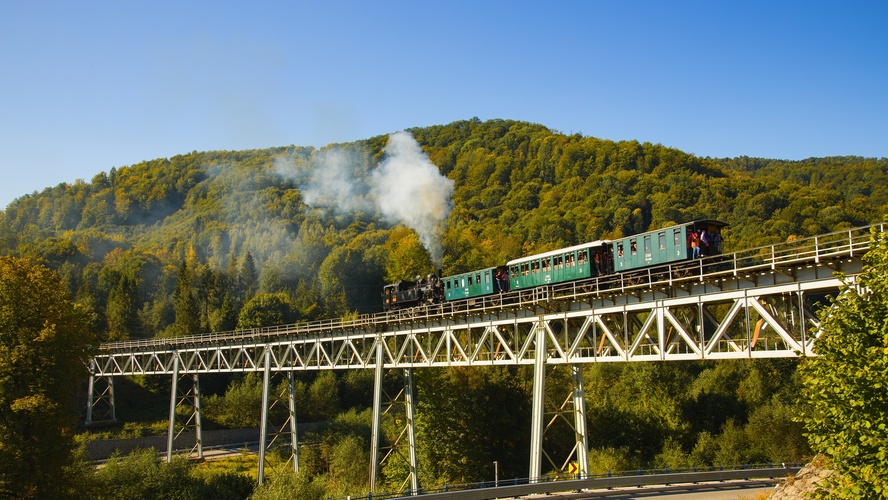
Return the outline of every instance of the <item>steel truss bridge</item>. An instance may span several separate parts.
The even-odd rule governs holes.
[[[114,377],[136,375],[164,375],[172,378],[167,456],[168,460],[184,437],[195,444],[188,453],[202,458],[199,375],[216,373],[257,372],[264,376],[258,478],[262,483],[269,449],[282,446],[289,457],[284,467],[298,470],[297,411],[294,393],[294,371],[372,369],[375,373],[369,486],[374,489],[380,466],[400,453],[410,469],[400,491],[418,492],[412,369],[434,367],[520,365],[533,366],[532,416],[529,475],[531,482],[540,481],[544,457],[554,470],[565,470],[573,459],[581,476],[589,473],[583,363],[798,357],[812,355],[812,343],[820,331],[815,309],[829,304],[828,295],[836,296],[843,284],[853,285],[862,267],[861,256],[868,251],[872,233],[885,231],[884,223],[626,274],[528,289],[476,299],[366,315],[351,320],[312,322],[253,330],[208,334],[184,338],[107,343],[91,361],[87,423],[115,420]],[[558,420],[572,427],[577,443],[562,463],[543,450],[543,434]],[[572,375],[571,393],[546,399],[546,372],[562,364]],[[392,411],[403,414],[403,430],[383,447],[380,420]],[[404,379],[403,391],[392,397],[383,391],[383,370],[400,370]],[[287,384],[273,384],[275,378],[286,377]],[[271,411],[279,404],[285,411]]]

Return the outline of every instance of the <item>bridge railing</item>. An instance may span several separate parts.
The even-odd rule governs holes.
[[[785,479],[798,473],[802,468],[797,464],[760,464],[725,467],[717,466],[696,467],[685,469],[665,469],[618,471],[592,475],[557,473],[548,474],[536,480],[525,478],[494,479],[479,482],[424,488],[419,491],[378,492],[361,496],[350,495],[352,500],[366,499],[370,500],[418,498],[430,500],[477,500],[497,498],[517,498],[531,495],[548,494],[567,491],[598,490],[626,487],[639,487],[651,485],[664,485],[719,482],[736,480],[773,479]]]
[[[102,351],[141,350],[161,348],[174,349],[184,346],[211,343],[238,343],[264,341],[276,337],[326,336],[338,331],[375,331],[393,324],[423,321],[437,321],[443,318],[533,306],[551,300],[580,299],[661,287],[670,287],[686,283],[747,275],[764,271],[788,268],[795,265],[818,264],[831,260],[857,257],[868,251],[872,231],[885,232],[885,223],[872,225],[769,245],[626,273],[464,300],[357,316],[353,318],[322,320],[252,329],[209,333],[185,337],[137,340],[106,343],[99,346]]]

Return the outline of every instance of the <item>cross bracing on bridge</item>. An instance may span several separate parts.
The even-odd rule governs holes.
[[[546,366],[561,365],[576,367],[585,363],[791,357],[810,355],[819,324],[813,310],[839,291],[843,279],[849,282],[862,266],[860,258],[869,248],[870,230],[884,231],[881,224],[645,270],[479,298],[363,316],[348,321],[327,321],[173,339],[132,341],[105,344],[91,362],[91,379],[128,375],[171,375],[243,372],[284,372],[347,369],[376,369],[378,381],[384,369],[408,370],[433,367],[519,365],[534,366],[534,391],[530,478],[540,477]],[[584,429],[585,410],[582,400],[582,372],[575,369],[574,398],[575,428]],[[375,478],[378,436],[374,434],[371,481]],[[411,441],[411,484],[416,485],[414,445]],[[573,453],[585,457],[585,439],[579,439]],[[380,413],[380,394],[374,394],[374,414]],[[105,399],[91,395],[90,406]],[[581,460],[583,473],[589,467]]]

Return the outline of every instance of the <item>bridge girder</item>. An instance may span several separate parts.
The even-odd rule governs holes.
[[[269,368],[272,372],[376,368],[376,350],[380,346],[385,369],[460,366],[531,365],[535,363],[535,326],[541,322],[548,349],[544,365],[658,360],[662,361],[804,356],[810,353],[817,322],[810,306],[805,304],[805,295],[836,293],[841,283],[836,277],[810,282],[717,292],[689,297],[659,298],[647,301],[529,316],[509,312],[466,323],[444,321],[434,325],[411,325],[358,336],[347,334],[213,346],[198,346],[146,352],[112,353],[95,357],[94,376],[171,374],[176,366],[179,373],[259,372],[264,370],[264,352],[269,351]]]

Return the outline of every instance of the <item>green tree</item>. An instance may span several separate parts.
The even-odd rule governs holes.
[[[120,278],[118,283],[109,294],[106,313],[108,325],[108,340],[126,340],[141,331],[140,323],[138,315],[139,309],[138,287],[133,279],[125,275]]]
[[[305,409],[305,415],[304,419],[307,421],[325,421],[333,419],[337,413],[339,405],[339,395],[338,384],[336,376],[333,371],[321,371],[308,388],[305,401],[299,401],[299,406]]]
[[[175,320],[170,329],[173,336],[183,336],[196,335],[200,330],[200,311],[198,301],[191,282],[191,275],[186,264],[183,260],[179,268],[178,277],[173,295],[175,316]]]
[[[526,472],[529,437],[526,432],[530,424],[530,397],[521,387],[520,370],[503,367],[475,367],[470,369],[456,368],[445,370],[424,370],[414,372],[418,390],[417,398],[416,429],[418,441],[428,444],[418,449],[418,459],[423,465],[419,471],[421,485],[435,485],[475,481],[492,477],[492,461],[498,461],[501,477],[517,477]],[[486,446],[479,447],[465,436],[484,436]],[[395,471],[385,471],[392,477],[403,477]]]
[[[206,413],[209,418],[219,424],[231,428],[259,427],[261,420],[261,416],[263,381],[261,375],[254,372],[249,372],[240,379],[232,382],[222,396],[211,395],[205,400]]]
[[[3,361],[0,365],[0,496],[26,498],[60,498],[73,496],[76,478],[65,468],[74,462],[73,433],[77,422],[82,394],[81,387],[87,376],[86,365],[94,338],[89,330],[87,313],[71,301],[58,276],[49,269],[18,258],[0,257],[0,357]]]
[[[254,500],[287,500],[295,498],[306,500],[321,500],[327,497],[323,484],[319,478],[313,480],[304,473],[301,472],[297,474],[287,473],[282,473],[272,477],[261,486],[257,488],[255,492],[250,498]]]
[[[425,278],[427,274],[435,273],[435,267],[430,258],[428,250],[424,248],[420,242],[417,234],[404,226],[400,226],[391,231],[389,238],[385,245],[387,256],[385,267],[385,279],[387,283],[391,283],[403,280],[410,280],[418,277]]]
[[[258,275],[254,259],[251,253],[248,251],[241,265],[237,279],[239,289],[245,301],[249,299],[255,294],[259,284]]]
[[[216,332],[232,330],[236,328],[237,324],[237,312],[234,306],[233,301],[229,292],[225,292],[220,305],[218,309],[209,314],[209,326],[211,330]]]
[[[135,452],[124,457],[114,457],[101,469],[96,472],[96,482],[94,496],[98,498],[120,500],[139,498],[197,500],[203,498],[220,498],[208,496],[207,485],[193,474],[194,466],[184,458],[178,456],[171,462],[158,462],[154,448]],[[242,484],[240,487],[248,496],[249,492]]]
[[[866,262],[863,272],[858,276],[856,285],[844,286],[830,308],[821,313],[821,335],[815,342],[814,349],[818,356],[807,359],[801,368],[804,382],[804,397],[808,405],[803,419],[812,449],[827,456],[839,476],[818,493],[823,498],[884,498],[888,493],[888,233],[872,233],[871,250],[863,257]]]
[[[239,315],[237,329],[259,328],[268,326],[289,324],[299,320],[298,315],[295,311],[290,296],[285,293],[261,293],[246,302]]]

